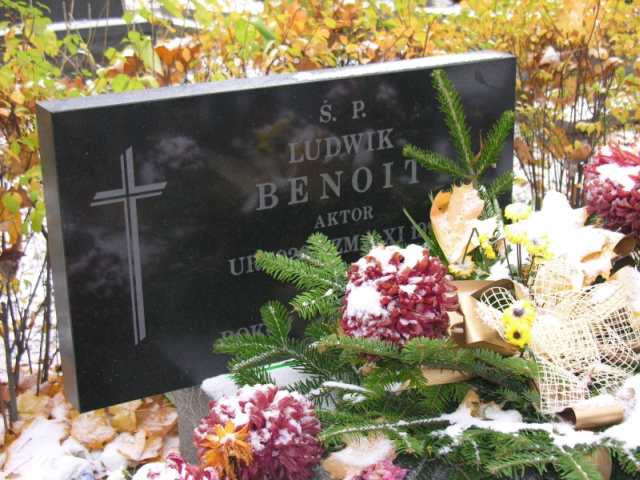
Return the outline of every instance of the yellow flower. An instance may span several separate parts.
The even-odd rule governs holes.
[[[506,218],[514,222],[518,222],[527,219],[531,215],[532,211],[531,207],[529,205],[522,203],[512,203],[505,208],[504,215]]]
[[[221,471],[228,480],[237,480],[236,470],[235,466],[239,463],[247,465],[251,463],[252,459],[252,450],[251,445],[246,441],[249,435],[248,430],[248,425],[237,431],[236,432],[234,423],[230,421],[223,427],[222,425],[215,425],[212,432],[206,435],[204,439],[199,442],[199,446],[205,450],[202,456],[202,461],[204,465],[213,467]]]
[[[526,322],[529,327],[532,327],[537,315],[536,309],[532,302],[525,300],[521,300],[516,302],[503,312],[502,318],[505,328],[510,324],[522,321]]]
[[[550,243],[547,235],[544,235],[540,237],[528,238],[524,246],[532,257],[539,257],[543,259],[549,259],[553,256],[549,249]]]
[[[485,257],[490,260],[494,260],[496,258],[496,254],[494,249],[489,240],[488,236],[485,234],[480,234],[478,235],[480,246]]]
[[[472,261],[466,260],[465,262],[457,263],[449,263],[448,268],[449,272],[457,278],[468,278],[473,274],[475,270],[475,266]]]
[[[509,225],[505,227],[505,236],[510,243],[515,244],[525,244],[527,240],[527,236],[526,231],[520,228],[516,225]]]
[[[526,320],[518,320],[515,319],[505,324],[504,334],[507,342],[512,345],[520,349],[522,349],[531,342],[531,327]]]
[[[489,246],[483,247],[483,252],[485,256],[488,260],[495,260],[496,258],[496,253],[492,246],[488,245]]]

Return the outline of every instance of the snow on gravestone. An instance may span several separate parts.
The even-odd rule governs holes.
[[[425,219],[427,191],[443,187],[448,179],[426,172],[402,155],[402,146],[409,142],[451,156],[455,155],[434,96],[430,75],[433,68],[444,68],[462,96],[475,144],[504,110],[514,108],[515,58],[494,52],[474,53],[187,86],[40,103],[37,112],[41,145],[51,254],[66,394],[83,411],[193,385],[226,369],[226,358],[212,354],[212,344],[217,337],[260,328],[259,307],[270,298],[286,299],[292,292],[256,270],[253,255],[257,249],[277,250],[292,256],[312,232],[322,232],[332,239],[339,250],[353,260],[357,256],[359,235],[375,228],[390,243],[410,243],[419,238],[401,210],[405,207],[418,219]],[[512,168],[512,144],[507,144],[494,175]]]

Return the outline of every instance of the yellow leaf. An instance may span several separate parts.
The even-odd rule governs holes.
[[[71,426],[71,435],[82,444],[91,449],[96,449],[100,448],[115,437],[116,433],[115,429],[110,424],[104,410],[99,410],[82,414],[74,419]]]
[[[10,95],[10,99],[14,101],[16,104],[20,105],[24,104],[25,98],[21,91],[17,90],[16,90]]]
[[[17,401],[18,411],[22,419],[25,420],[38,416],[48,417],[51,410],[51,400],[48,396],[38,395],[29,390],[19,395]]]
[[[131,432],[135,431],[137,424],[136,410],[142,405],[142,400],[136,400],[134,401],[128,402],[110,407],[107,410],[110,415],[112,415],[111,420],[111,425],[119,432]]]

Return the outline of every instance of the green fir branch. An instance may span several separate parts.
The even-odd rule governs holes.
[[[430,425],[431,426],[449,423],[445,420],[431,417],[423,417],[421,418],[415,418],[404,420],[399,420],[391,422],[375,422],[348,426],[344,426],[336,428],[332,427],[327,428],[319,434],[319,439],[324,442],[334,437],[353,436],[365,436],[377,432],[389,432],[408,429],[412,427],[417,427]]]
[[[374,231],[370,231],[361,236],[360,241],[360,252],[362,256],[366,255],[375,247],[380,245],[384,245],[384,241],[382,237],[378,232]]]
[[[445,117],[445,122],[451,135],[460,163],[464,166],[468,173],[473,173],[473,168],[474,158],[471,147],[471,138],[470,131],[467,125],[461,99],[459,94],[446,74],[443,70],[437,69],[432,74],[433,84],[441,110]]]
[[[272,350],[276,346],[277,342],[272,338],[258,332],[253,334],[247,334],[231,335],[218,339],[213,346],[216,353],[231,355],[241,360],[253,357]]]
[[[557,457],[555,464],[560,474],[562,480],[603,480],[602,476],[595,465],[586,458],[586,456],[576,451],[570,451],[563,448],[559,450],[563,453]]]
[[[505,111],[494,125],[484,141],[475,169],[478,177],[484,174],[487,169],[496,165],[502,152],[505,143],[512,134],[515,121],[515,115],[513,111]]]
[[[376,357],[398,359],[399,357],[399,350],[394,344],[375,339],[361,338],[333,334],[327,337],[320,342],[318,348],[322,350],[329,349],[337,349],[342,350],[360,355],[371,355]]]
[[[231,375],[236,385],[245,385],[268,384],[273,384],[275,383],[267,368],[261,367],[249,368],[237,371]]]
[[[305,246],[300,255],[301,258],[305,259],[319,268],[332,274],[337,279],[344,277],[347,267],[334,243],[328,237],[323,234],[315,233],[308,238]]]
[[[288,315],[286,307],[279,302],[273,301],[264,305],[260,310],[262,321],[266,328],[268,334],[273,337],[281,343],[285,344],[291,330],[292,322]]]
[[[487,189],[487,195],[491,198],[498,198],[507,193],[511,191],[513,185],[514,175],[512,171],[503,173],[499,176],[491,183]]]
[[[421,404],[426,412],[435,415],[452,410],[458,407],[460,403],[468,392],[471,387],[466,383],[453,383],[449,384],[431,386],[427,385],[421,388],[422,399]]]
[[[534,379],[538,377],[538,372],[537,365],[534,361],[530,361],[520,357],[506,357],[491,350],[478,348],[469,350],[476,359],[508,374],[520,376],[527,378]]]
[[[459,180],[469,179],[469,174],[456,163],[450,159],[436,152],[424,150],[412,145],[408,144],[403,147],[403,155],[414,160],[427,170],[450,176],[454,181]]]
[[[302,260],[289,258],[284,255],[277,254],[270,252],[258,251],[256,254],[256,263],[261,269],[275,279],[286,283],[290,283],[301,289],[308,289],[323,286],[329,288],[341,288],[342,284],[333,277],[333,275],[328,275],[322,270],[313,266]]]
[[[305,320],[311,320],[317,316],[330,317],[336,317],[339,313],[339,309],[343,292],[332,288],[315,288],[301,293],[292,299],[290,303],[293,309]]]

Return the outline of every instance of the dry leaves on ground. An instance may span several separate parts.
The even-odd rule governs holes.
[[[9,478],[16,478],[57,456],[73,455],[64,446],[70,442],[89,452],[109,451],[110,462],[114,451],[121,459],[121,463],[133,467],[146,462],[160,460],[178,448],[177,433],[177,410],[163,395],[129,402],[96,411],[80,414],[67,402],[62,391],[61,377],[37,388],[33,384],[25,385],[26,389],[18,396],[18,408],[21,420],[5,433],[0,431],[4,445],[0,455],[0,465]],[[95,465],[96,469],[108,473],[110,463],[105,460],[102,465]],[[100,458],[99,454],[92,458]]]

